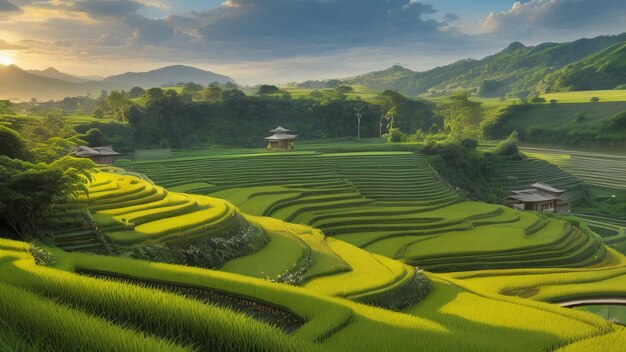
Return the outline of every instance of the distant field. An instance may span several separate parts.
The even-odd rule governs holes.
[[[81,124],[92,123],[96,122],[99,123],[105,123],[103,124],[115,122],[114,120],[110,119],[99,119],[92,115],[68,115],[62,117],[63,120],[70,125],[73,126]]]
[[[596,97],[600,98],[600,102],[626,102],[626,90],[599,90],[595,91],[578,91],[555,93],[546,94],[540,95],[548,102],[552,99],[554,99],[561,103],[589,103],[592,97]]]
[[[355,99],[360,96],[364,100],[370,102],[374,100],[374,99],[380,92],[371,89],[364,86],[356,85],[351,86],[354,90],[346,94],[349,99]],[[288,92],[289,92],[294,99],[301,98],[309,97],[311,92],[317,89],[303,88],[290,87],[281,88],[281,89]],[[320,91],[323,93],[332,91],[332,89],[318,89]]]
[[[594,103],[586,102],[582,103],[578,102],[564,102],[560,101],[553,105],[548,103],[532,104],[526,110],[519,113],[506,124],[513,129],[528,129],[532,128],[553,129],[562,129],[584,131],[601,128],[602,122],[611,118],[618,113],[626,110],[626,100],[621,102],[606,102]]]

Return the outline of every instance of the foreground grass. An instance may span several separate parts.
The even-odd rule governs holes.
[[[64,305],[70,309],[80,309],[82,314],[99,316],[97,322],[105,322],[96,333],[102,335],[122,329],[130,336],[127,340],[117,339],[122,350],[133,350],[131,342],[153,343],[151,350],[182,350],[219,343],[220,350],[361,350],[393,350],[420,349],[436,351],[531,351],[550,350],[572,344],[569,350],[582,351],[590,337],[609,348],[618,336],[619,328],[591,314],[559,308],[548,304],[499,295],[486,285],[480,285],[471,279],[463,279],[450,274],[434,276],[435,285],[433,293],[421,303],[402,312],[394,312],[316,293],[310,290],[222,272],[163,264],[148,263],[129,259],[55,252],[59,260],[56,269],[35,266],[22,245],[0,240],[4,248],[17,248],[0,252],[0,258],[13,258],[0,266],[0,284],[19,288],[0,290],[6,294],[4,303],[14,310],[28,312],[14,300],[37,297],[27,292],[16,299],[17,289],[36,293],[53,305]],[[114,273],[145,280],[202,287],[252,298],[284,307],[304,318],[307,323],[290,336],[234,313],[160,291],[75,275],[63,270],[76,270]],[[46,334],[70,346],[90,347],[100,340],[87,341],[86,329],[92,325],[75,326],[64,335],[58,329],[46,330]],[[70,314],[59,311],[60,316],[71,322]],[[624,264],[617,259],[612,266]],[[20,342],[25,337],[18,333]],[[139,333],[138,326],[147,336]]]

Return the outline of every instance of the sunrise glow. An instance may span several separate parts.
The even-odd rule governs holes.
[[[9,65],[13,64],[13,60],[10,56],[4,55],[0,55],[0,64],[5,66],[9,66]]]

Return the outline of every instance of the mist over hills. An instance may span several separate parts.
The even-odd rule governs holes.
[[[216,81],[220,83],[235,82],[230,77],[192,67],[180,65],[164,67],[146,72],[132,72],[111,76],[99,81],[93,81],[61,72],[51,67],[45,70],[24,70],[15,65],[0,66],[0,99],[27,100],[34,98],[41,100],[47,100],[51,99],[58,100],[68,96],[90,95],[98,95],[103,90],[128,89],[137,86],[148,88],[176,84],[180,82],[194,82],[200,84],[207,85]]]
[[[25,70],[26,72],[34,74],[40,76],[64,81],[74,83],[83,83],[91,80],[90,79],[86,79],[64,73],[59,71],[52,67],[50,67],[44,70]]]

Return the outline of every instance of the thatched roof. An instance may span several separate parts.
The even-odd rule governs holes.
[[[121,154],[113,150],[112,146],[95,147],[79,146],[73,150],[70,154],[71,155],[79,157],[105,156],[116,156]]]
[[[271,133],[281,134],[289,132],[293,132],[292,130],[286,129],[280,126],[276,128],[273,130],[268,131]]]
[[[279,133],[277,133],[269,137],[267,137],[264,139],[271,141],[289,140],[293,140],[297,138],[299,136],[295,135]]]

